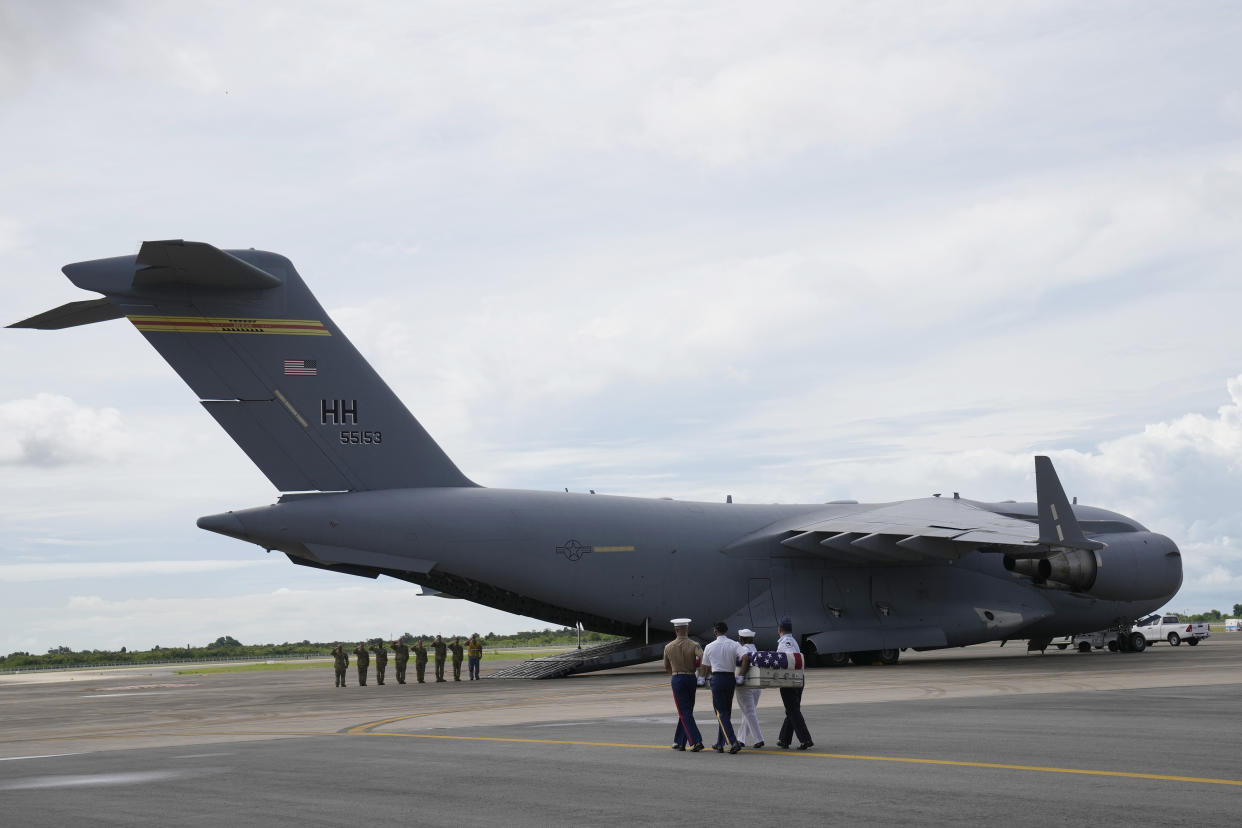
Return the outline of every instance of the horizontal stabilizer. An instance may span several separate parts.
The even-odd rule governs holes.
[[[106,298],[92,300],[74,301],[7,326],[11,328],[25,328],[45,330],[57,330],[120,318],[124,316],[124,312]]]
[[[186,285],[224,289],[261,290],[279,287],[283,283],[278,277],[254,265],[206,243],[170,240],[143,242],[136,260],[137,265],[146,265],[134,273],[133,286],[139,288],[167,285]]]

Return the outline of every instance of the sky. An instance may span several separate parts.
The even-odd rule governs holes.
[[[0,275],[6,324],[88,295],[59,274],[65,263],[135,253],[143,240],[177,238],[288,255],[332,316],[464,472],[485,486],[751,502],[889,501],[951,491],[979,500],[1034,500],[1033,454],[1050,454],[1070,495],[1131,516],[1180,544],[1186,580],[1170,609],[1228,611],[1242,599],[1242,72],[1242,8],[1235,3],[699,2],[216,2],[0,1]],[[413,585],[311,571],[250,545],[196,529],[197,516],[271,503],[277,494],[132,326],[116,321],[57,332],[0,330],[0,652],[204,644],[224,634],[252,643],[544,628],[543,622],[419,594]]]

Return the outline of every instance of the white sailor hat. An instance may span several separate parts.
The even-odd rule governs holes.
[[[755,637],[755,632],[749,629],[746,628],[738,630],[737,635],[740,637],[746,637],[751,638]]]
[[[692,620],[693,619],[687,618],[675,618],[670,620],[674,627],[688,627]]]

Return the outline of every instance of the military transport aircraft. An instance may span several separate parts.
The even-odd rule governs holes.
[[[282,494],[275,504],[205,516],[197,526],[286,554],[295,564],[373,578],[385,574],[443,594],[547,621],[630,637],[619,653],[632,662],[653,659],[672,631],[667,618],[689,615],[705,638],[715,620],[755,629],[760,646],[772,647],[779,615],[791,615],[807,651],[823,663],[896,661],[904,648],[923,650],[1018,638],[1041,650],[1053,636],[1110,628],[1128,629],[1133,620],[1167,603],[1182,584],[1180,552],[1173,541],[1118,513],[1069,503],[1048,457],[1035,457],[1037,503],[980,502],[952,496],[878,504],[746,505],[478,487],[459,470],[330,319],[286,257],[253,249],[224,251],[200,242],[146,241],[138,254],[69,264],[62,269],[74,284],[104,297],[67,304],[9,327],[56,329],[126,317],[193,390],[205,407]]]

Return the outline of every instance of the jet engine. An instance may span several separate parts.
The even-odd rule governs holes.
[[[1006,569],[1050,585],[1075,591],[1089,591],[1095,582],[1100,562],[1094,550],[1063,550],[1044,558],[1017,558],[1006,555],[1003,561]]]

